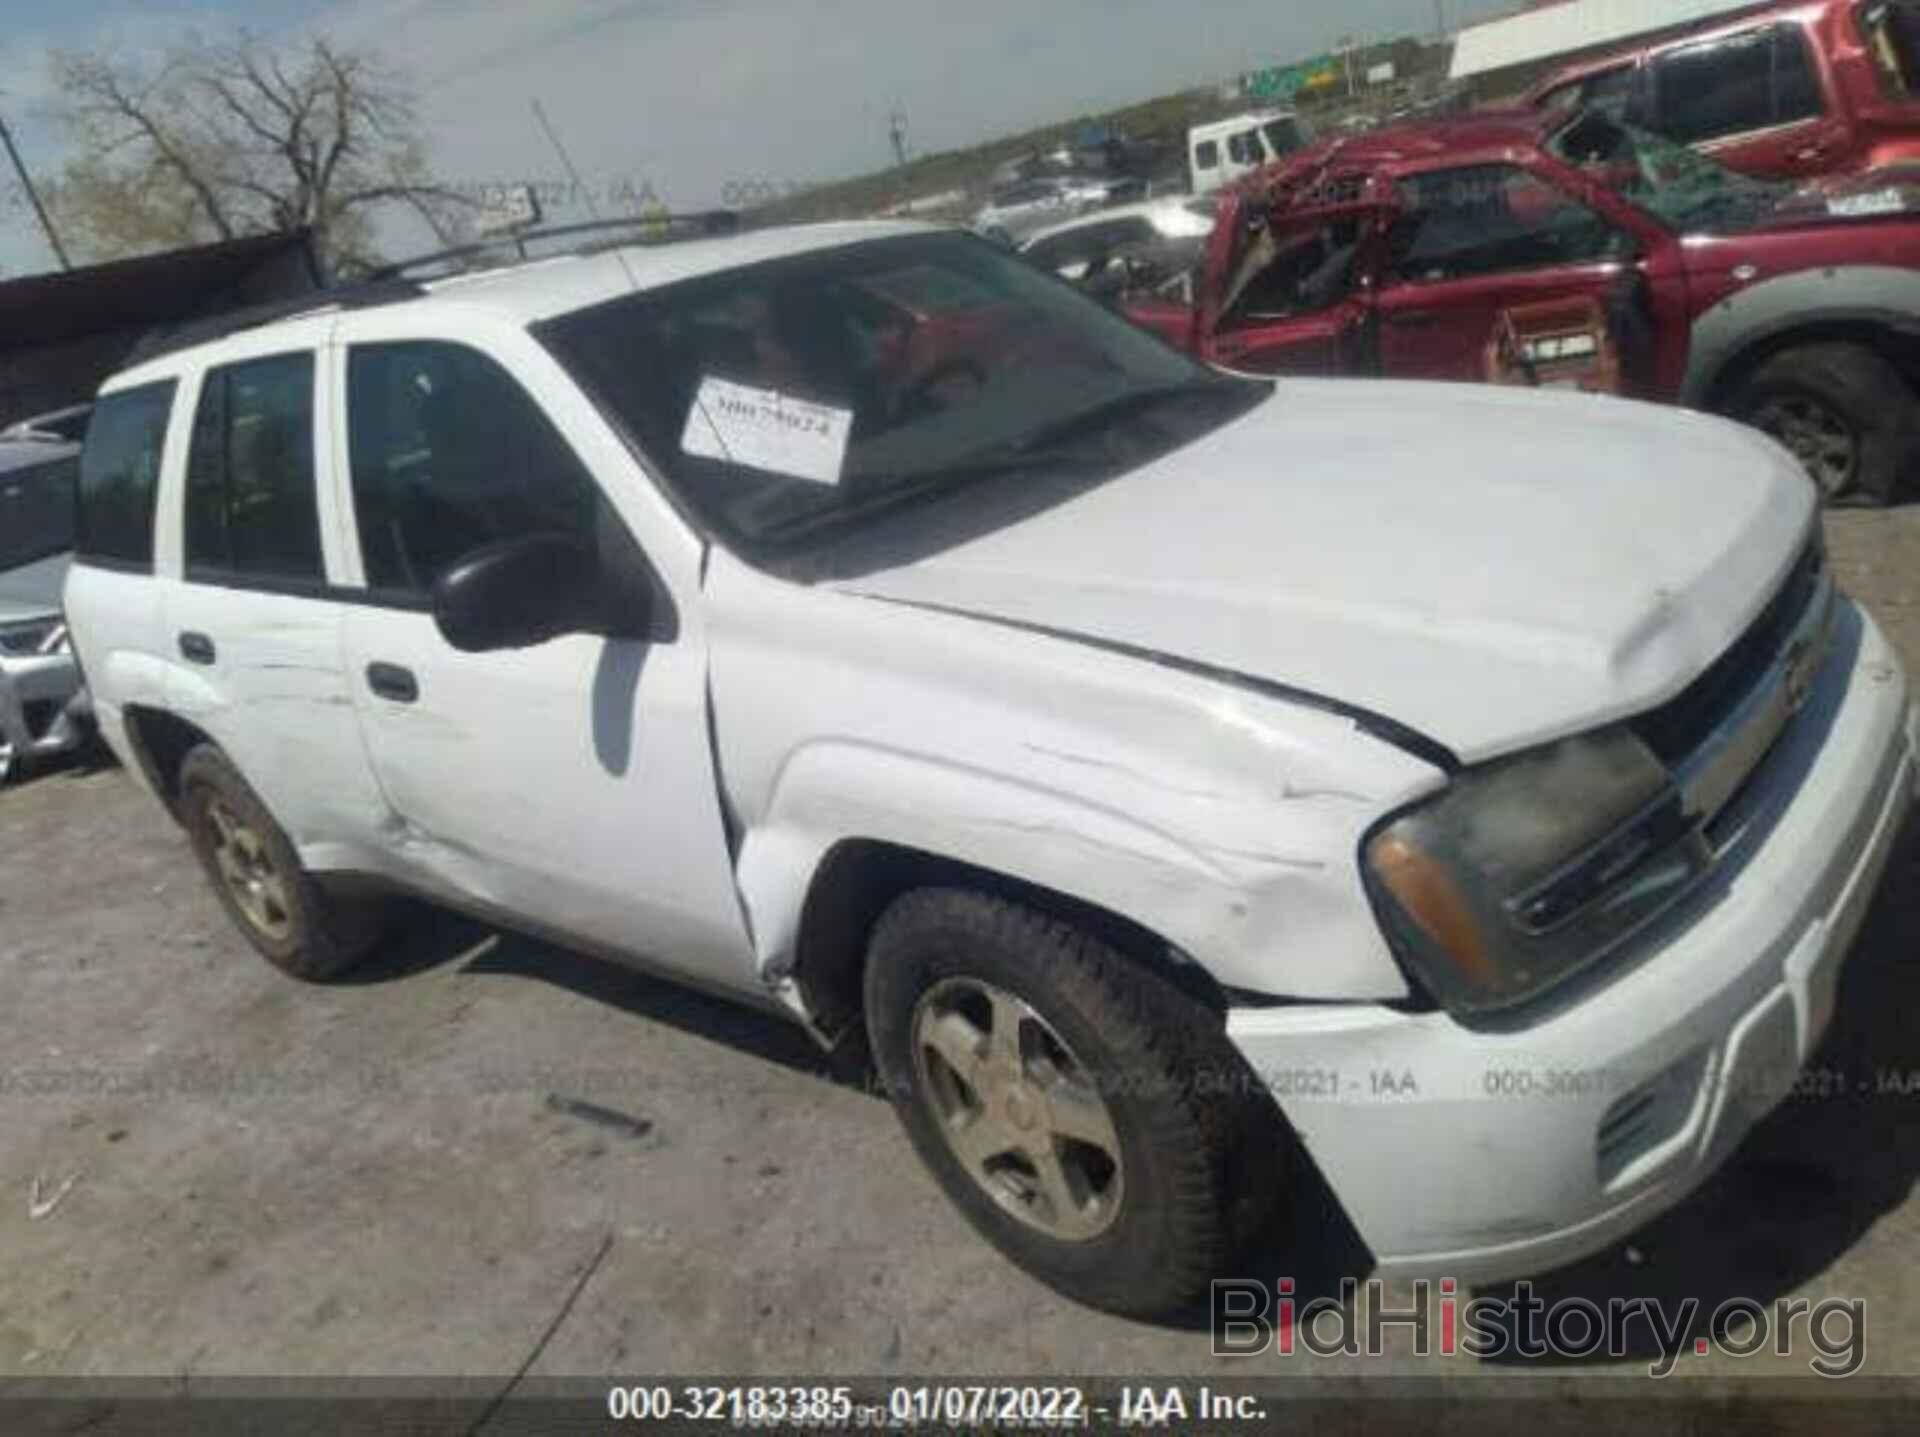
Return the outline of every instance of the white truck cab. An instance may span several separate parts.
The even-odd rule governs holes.
[[[1298,116],[1288,109],[1257,110],[1188,128],[1188,160],[1192,192],[1197,195],[1211,193],[1305,146],[1309,138]]]
[[[1209,370],[994,245],[957,231],[872,222],[637,245],[426,282],[390,281],[182,338],[106,384],[81,457],[79,543],[64,602],[106,740],[178,819],[238,928],[275,965],[310,980],[336,974],[380,940],[383,893],[410,892],[723,991],[799,1021],[824,1042],[865,1041],[916,1150],[978,1229],[1029,1270],[1087,1303],[1144,1313],[1190,1300],[1282,1193],[1280,1152],[1302,1142],[1381,1267],[1487,1279],[1554,1267],[1644,1222],[1694,1188],[1790,1082],[1831,1016],[1837,973],[1915,791],[1916,728],[1900,664],[1871,619],[1833,590],[1804,472],[1773,442],[1722,421],[1604,399],[1478,388],[1243,379]]]

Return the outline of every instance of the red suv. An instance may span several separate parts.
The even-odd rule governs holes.
[[[1551,369],[1582,349],[1608,360],[1609,390],[1739,417],[1775,435],[1801,458],[1829,498],[1891,499],[1920,458],[1920,186],[1863,176],[1821,192],[1743,177],[1693,150],[1594,110],[1548,116],[1522,111],[1404,125],[1318,145],[1224,197],[1190,306],[1148,301],[1128,305],[1130,315],[1222,367],[1270,374],[1347,374],[1447,380],[1493,379],[1495,352],[1520,316],[1582,308],[1595,317],[1594,333],[1522,343],[1518,367]]]
[[[1806,0],[1777,4],[1649,46],[1562,70],[1536,87],[1528,103],[1551,111],[1601,105],[1663,135],[1700,147],[1734,169],[1761,177],[1794,178],[1847,173],[1920,159],[1920,0]]]

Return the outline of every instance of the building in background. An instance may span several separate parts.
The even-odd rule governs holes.
[[[1549,0],[1516,14],[1461,30],[1455,40],[1450,77],[1480,102],[1519,97],[1536,81],[1560,66],[1681,31],[1708,19],[1758,8],[1753,0]]]

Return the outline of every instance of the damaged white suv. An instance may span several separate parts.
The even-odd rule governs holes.
[[[1553,1267],[1637,1227],[1697,1184],[1788,1085],[1829,1021],[1840,966],[1914,795],[1916,729],[1900,665],[1870,618],[1832,590],[1809,482],[1783,449],[1733,424],[1609,399],[1442,386],[1249,380],[1209,370],[996,247],[954,231],[862,223],[638,245],[423,283],[389,282],[180,342],[107,384],[82,457],[79,549],[65,604],[105,737],[178,817],[236,923],[268,960],[303,978],[331,975],[378,941],[382,891],[413,892],[761,1002],[832,1042],[864,1036],[920,1157],[986,1237],[1063,1292],[1122,1312],[1162,1309],[1193,1296],[1280,1192],[1279,1146],[1302,1143],[1381,1267],[1481,1280]]]

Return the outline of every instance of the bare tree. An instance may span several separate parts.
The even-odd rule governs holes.
[[[94,53],[64,52],[54,58],[63,116],[77,149],[50,196],[58,219],[82,251],[95,258],[310,226],[322,256],[339,270],[373,263],[374,215],[382,206],[407,206],[444,239],[459,227],[465,200],[430,181],[411,96],[401,79],[373,58],[316,37],[291,50],[276,50],[246,35],[228,44],[193,37],[155,66],[145,67]]]

